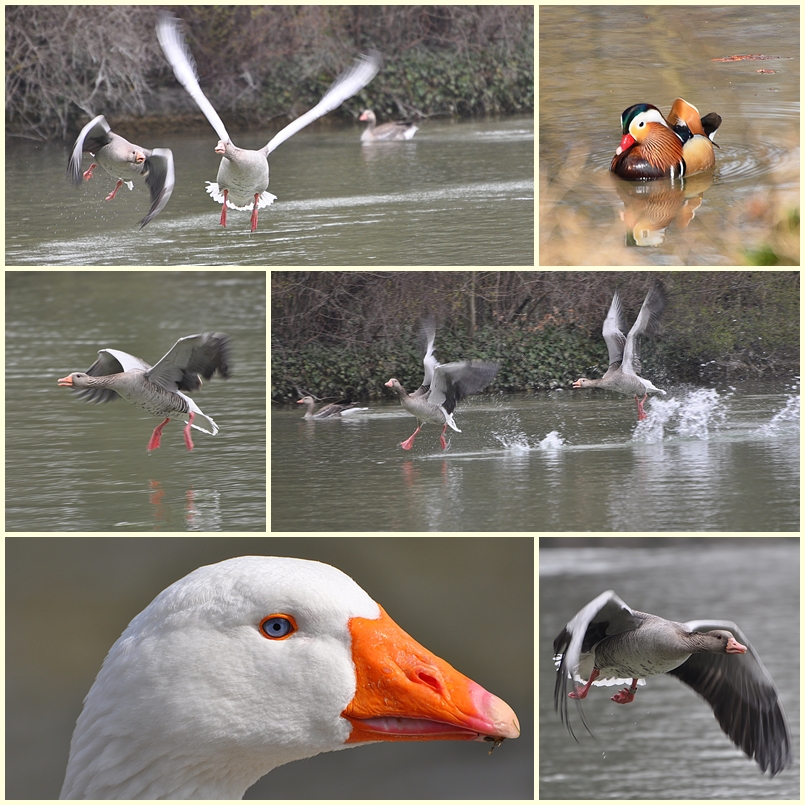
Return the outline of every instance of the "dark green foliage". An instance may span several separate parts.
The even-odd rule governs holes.
[[[201,86],[215,107],[233,124],[265,126],[276,117],[277,129],[318,102],[333,80],[355,55],[372,47],[383,53],[384,67],[368,87],[330,116],[355,119],[364,107],[373,106],[381,121],[394,117],[462,116],[531,112],[534,107],[534,15],[533,6],[302,6],[178,5],[169,9],[183,21],[189,46],[197,63]],[[30,6],[6,6],[6,108],[8,133],[40,139],[64,136],[98,112],[129,124],[148,113],[157,119],[199,114],[192,101],[181,92],[155,37],[155,6]]]
[[[663,280],[669,300],[657,338],[642,338],[641,353],[644,373],[656,382],[707,382],[799,372],[799,272],[464,272],[328,272],[272,272],[272,398],[278,402],[291,402],[304,392],[326,399],[348,397],[364,399],[391,395],[383,383],[395,376],[410,393],[422,383],[423,371],[418,317],[432,312],[441,323],[437,330],[436,355],[440,362],[474,359],[499,360],[502,368],[488,390],[517,391],[568,387],[578,377],[600,378],[607,369],[608,354],[600,332],[614,289],[621,293],[630,327],[653,280]]]

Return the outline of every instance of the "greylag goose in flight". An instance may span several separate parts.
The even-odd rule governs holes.
[[[111,648],[87,696],[73,733],[61,799],[241,799],[250,785],[279,766],[324,753],[381,741],[464,740],[497,744],[520,735],[516,714],[508,705],[414,640],[354,581],[336,568],[319,562],[283,557],[243,556],[198,568],[160,593],[129,625]]]
[[[138,223],[141,228],[151,221],[167,204],[173,191],[175,180],[173,155],[170,149],[158,148],[151,150],[133,144],[113,132],[103,115],[98,115],[84,126],[76,139],[68,164],[67,177],[76,187],[92,178],[94,169],[99,166],[117,180],[115,187],[106,197],[106,201],[114,199],[117,192],[124,183],[132,190],[134,182],[144,182],[149,189],[151,200],[150,212]],[[82,157],[84,152],[92,154],[93,161],[87,170],[82,173]]]
[[[667,393],[637,374],[641,371],[637,341],[638,336],[656,332],[660,317],[666,305],[666,298],[662,284],[657,281],[647,294],[637,318],[627,335],[622,334],[625,326],[622,306],[618,292],[614,294],[602,331],[609,352],[609,368],[601,379],[592,379],[581,378],[573,383],[573,388],[603,388],[627,395],[634,395],[637,404],[638,420],[647,419],[643,406],[649,392]]]
[[[303,418],[306,420],[315,420],[331,418],[337,418],[349,416],[368,410],[366,407],[357,407],[357,403],[348,400],[344,400],[328,404],[314,412],[316,403],[313,397],[306,395],[297,401],[297,404],[305,404],[307,408]]]
[[[709,703],[719,724],[735,745],[773,776],[784,770],[792,761],[791,736],[777,690],[769,673],[741,630],[731,621],[699,620],[680,623],[631,609],[611,590],[601,594],[581,609],[567,624],[553,642],[557,669],[555,688],[555,706],[571,734],[575,738],[569,722],[567,699],[584,700],[592,685],[632,683],[613,697],[612,701],[621,704],[633,702],[638,684],[645,684],[643,678],[664,673],[673,675],[692,688]],[[568,686],[573,680],[584,682],[568,694]],[[578,705],[584,726],[589,729]]]
[[[443,426],[440,436],[441,449],[446,449],[445,433],[448,426],[460,433],[454,421],[453,412],[461,399],[480,390],[494,379],[499,369],[500,364],[476,360],[439,364],[434,354],[435,324],[431,319],[422,322],[422,330],[426,343],[425,355],[423,361],[425,371],[423,383],[417,391],[409,395],[396,378],[392,378],[384,384],[396,391],[404,408],[417,418],[418,424],[413,434],[399,445],[405,450],[410,450],[416,437],[425,421]]]
[[[241,210],[251,210],[251,232],[257,229],[258,209],[270,205],[277,197],[267,191],[269,180],[268,156],[280,145],[300,130],[337,107],[356,94],[372,80],[380,68],[381,58],[377,50],[356,58],[352,66],[339,75],[318,104],[277,133],[264,147],[258,150],[241,149],[234,145],[221,119],[199,86],[195,64],[180,28],[178,19],[166,12],[160,12],[157,23],[157,37],[177,79],[184,87],[202,111],[220,138],[214,152],[222,156],[216,183],[208,183],[207,191],[215,201],[223,205],[220,224],[226,226],[226,207]]]
[[[154,416],[165,417],[164,421],[155,428],[147,446],[148,452],[160,446],[162,429],[171,419],[189,415],[184,432],[184,438],[188,451],[194,448],[190,432],[191,427],[211,435],[217,435],[218,427],[212,418],[205,414],[185,392],[195,391],[216,372],[226,380],[230,377],[230,336],[223,333],[202,333],[181,338],[153,367],[141,359],[122,351],[110,348],[98,350],[99,357],[86,372],[75,372],[58,380],[58,385],[71,387],[81,400],[99,403],[114,401],[120,396],[128,402]],[[211,424],[212,432],[193,424],[196,415],[203,417]]]
[[[359,120],[368,122],[367,127],[361,135],[362,143],[385,141],[411,140],[419,127],[406,121],[394,121],[376,126],[376,116],[372,110],[367,109],[361,113]]]

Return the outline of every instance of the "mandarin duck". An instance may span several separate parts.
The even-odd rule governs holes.
[[[621,116],[623,136],[611,164],[610,171],[625,179],[646,181],[662,178],[679,178],[713,168],[715,161],[713,139],[722,119],[717,113],[712,112],[701,118],[696,107],[677,97],[666,120],[656,106],[644,103],[634,105],[626,109]]]

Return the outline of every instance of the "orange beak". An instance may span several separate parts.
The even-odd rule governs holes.
[[[394,622],[381,607],[381,617],[376,620],[353,618],[349,623],[357,684],[356,695],[341,714],[352,723],[352,733],[346,742],[448,740],[485,740],[497,742],[519,736],[520,730],[516,715],[509,706],[420,645]]]
[[[72,386],[73,382],[72,375],[69,375],[65,377],[58,379],[58,386]]]

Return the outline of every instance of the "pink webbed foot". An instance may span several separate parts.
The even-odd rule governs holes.
[[[589,679],[585,685],[579,686],[573,691],[568,694],[568,698],[579,699],[585,699],[592,684],[598,677],[600,672],[599,669],[594,668],[592,673]]]
[[[228,190],[224,189],[223,192],[223,198],[224,198],[221,216],[220,219],[220,225],[226,228],[226,222],[227,200]]]
[[[147,446],[147,450],[151,451],[160,447],[162,431],[164,427],[170,420],[170,418],[166,418],[162,423],[155,428]]]
[[[637,405],[638,416],[638,420],[643,420],[647,418],[647,415],[643,407],[643,404],[649,395],[646,393],[642,398],[642,399],[637,396],[635,398]]]
[[[93,176],[93,170],[97,167],[97,163],[93,163],[89,166],[88,170],[83,173],[83,179],[88,182]]]
[[[633,679],[632,684],[630,687],[624,689],[611,698],[613,702],[621,704],[631,703],[634,699],[637,686],[637,679]]]
[[[115,198],[117,192],[123,184],[123,180],[119,179],[116,184],[114,190],[103,200],[107,201],[111,200]]]
[[[184,430],[184,438],[187,448],[190,452],[194,447],[191,436],[191,426],[195,416],[194,412],[190,412],[188,421]]]
[[[404,450],[410,450],[412,447],[416,436],[421,429],[421,424],[408,439],[400,443],[400,447]]]
[[[441,449],[445,450],[447,446],[447,444],[444,435],[446,431],[447,425],[445,424],[442,431],[440,435],[440,441]]]
[[[258,217],[258,206],[259,194],[256,193],[254,196],[254,204],[252,213],[251,218],[251,232],[256,231],[257,227]]]

